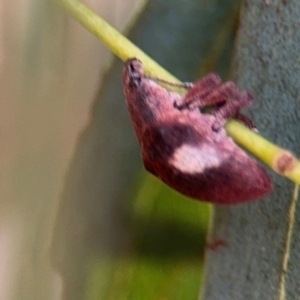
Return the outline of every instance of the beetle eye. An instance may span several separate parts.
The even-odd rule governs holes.
[[[130,63],[129,68],[130,66],[130,71],[133,72],[135,71],[134,64],[132,63]]]

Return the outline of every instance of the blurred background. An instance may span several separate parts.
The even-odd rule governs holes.
[[[1,189],[0,216],[0,300],[17,299],[197,299],[203,275],[203,258],[210,208],[205,204],[188,199],[173,191],[144,171],[138,146],[125,105],[121,79],[122,62],[116,58],[93,36],[51,1],[43,0],[0,0],[0,135],[1,146],[0,159]],[[217,71],[225,80],[228,76],[239,12],[239,0],[153,0],[149,1],[91,0],[84,2],[129,38],[164,67],[183,81],[193,81],[210,71]]]

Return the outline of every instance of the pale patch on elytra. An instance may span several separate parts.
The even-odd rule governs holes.
[[[176,168],[182,172],[190,174],[201,173],[205,170],[210,168],[217,167],[221,164],[222,160],[221,158],[212,147],[204,147],[206,146],[200,147],[202,148],[185,144],[180,147],[176,149],[174,153],[168,162]]]

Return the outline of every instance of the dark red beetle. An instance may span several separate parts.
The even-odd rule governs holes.
[[[200,200],[221,204],[237,204],[257,199],[267,195],[271,190],[271,182],[266,172],[255,160],[250,157],[228,137],[223,127],[227,120],[232,117],[240,120],[250,128],[254,127],[251,121],[239,112],[241,108],[250,105],[253,101],[253,97],[247,92],[239,92],[233,81],[222,84],[220,77],[215,74],[210,74],[194,84],[185,85],[188,89],[186,96],[182,98],[179,94],[168,91],[144,74],[142,62],[134,58],[126,61],[123,72],[123,83],[129,112],[142,152],[145,168],[168,185],[184,195]],[[212,107],[209,113],[202,113],[202,109],[208,106]]]

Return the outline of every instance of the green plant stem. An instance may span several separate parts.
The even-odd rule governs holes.
[[[145,69],[149,75],[160,77],[172,82],[180,82],[177,78],[163,68],[153,60],[146,54],[121,34],[114,28],[99,16],[91,9],[89,8],[80,1],[76,0],[53,0],[61,6],[90,32],[103,42],[113,53],[123,61],[133,57],[138,57],[143,63]]]
[[[285,176],[296,183],[300,184],[300,163],[292,154],[285,150],[273,144],[267,140],[255,133],[251,131],[247,128],[238,122],[231,119],[226,125],[226,130],[234,139],[238,143],[248,150],[254,155],[256,156],[267,165],[271,167],[274,171],[280,174]],[[278,159],[288,156],[289,161],[287,170],[281,172],[278,170],[277,163]]]

